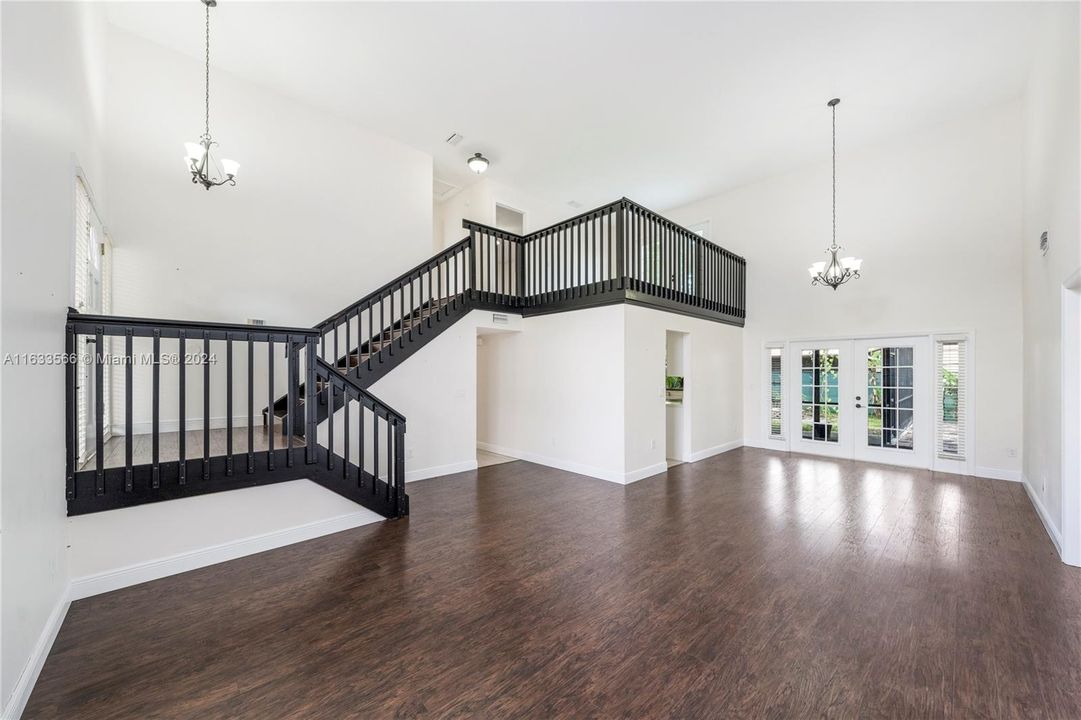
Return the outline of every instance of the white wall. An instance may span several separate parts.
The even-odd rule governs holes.
[[[687,333],[685,412],[690,425],[690,459],[697,460],[739,445],[743,439],[740,410],[742,374],[740,330],[730,326],[629,305],[616,305],[587,310],[525,318],[520,333],[483,337],[488,387],[482,395],[489,406],[477,412],[487,419],[486,435],[479,437],[481,448],[616,482],[631,482],[665,470],[665,417],[664,384],[667,329]]]
[[[667,331],[686,333],[682,362],[685,381],[683,411],[683,421],[689,425],[690,452],[687,460],[696,461],[743,444],[743,429],[741,407],[744,383],[742,328],[631,305],[623,306],[625,329],[625,472],[633,478],[644,477],[665,470],[666,407],[664,388]]]
[[[192,184],[181,163],[183,141],[197,139],[202,127],[202,65],[197,61],[111,26],[108,37],[108,158],[106,182],[117,199],[107,219],[115,248],[113,309],[117,315],[237,322],[259,317],[269,324],[310,327],[431,255],[432,160],[424,153],[216,70],[212,74],[211,130],[221,143],[221,154],[242,162],[237,186],[207,190]],[[151,408],[149,365],[135,368],[133,412],[137,432],[148,432]],[[187,427],[202,427],[202,367],[187,369]],[[162,370],[162,429],[171,430],[177,415],[176,368]],[[256,346],[256,413],[266,406],[266,346]],[[219,360],[210,373],[212,389],[225,387],[224,343],[213,344]],[[234,423],[246,424],[246,384],[234,386]],[[212,426],[225,427],[225,395],[212,392]],[[114,382],[114,418],[121,421],[122,382]],[[278,394],[284,393],[284,357],[279,353],[276,360]],[[236,346],[237,375],[246,367],[246,349]],[[149,341],[136,341],[136,354],[150,350]],[[161,349],[175,352],[175,341],[166,341]],[[188,343],[188,351],[201,350],[201,343]]]
[[[1021,384],[1017,373],[1021,363],[1021,148],[1021,104],[1011,103],[873,147],[847,152],[840,134],[838,166],[838,242],[864,261],[863,277],[836,291],[810,286],[805,268],[820,257],[830,238],[829,116],[823,111],[823,163],[664,213],[683,225],[710,219],[713,241],[747,258],[747,321],[743,347],[745,374],[743,407],[745,433],[749,443],[763,443],[766,431],[763,344],[768,341],[805,338],[960,331],[975,332],[975,464],[977,471],[1017,478],[1021,467]],[[844,112],[859,112],[857,104]]]
[[[435,235],[438,250],[454,244],[469,234],[461,227],[464,219],[496,227],[496,205],[500,204],[523,212],[525,233],[533,232],[579,214],[581,210],[521,192],[505,184],[486,177],[464,188],[454,195],[436,206]]]
[[[488,419],[488,434],[479,438],[480,448],[616,482],[625,482],[624,443],[624,333],[623,306],[617,305],[578,311],[525,318],[518,333],[484,336],[488,386],[484,394],[490,405],[479,413]]]
[[[1075,3],[1048,6],[1024,101],[1024,210],[1021,240],[1024,290],[1023,344],[1024,350],[1024,477],[1055,534],[1062,529],[1061,429],[1063,404],[1060,385],[1061,359],[1061,294],[1063,281],[1081,267],[1081,236],[1079,232],[1081,185],[1079,178],[1079,86],[1078,7]],[[1050,247],[1045,257],[1038,249],[1039,237],[1045,230],[1049,233]]]
[[[71,297],[71,255],[74,233],[74,185],[76,164],[81,165],[102,206],[106,203],[101,180],[102,75],[98,55],[103,29],[97,6],[72,3],[1,3],[3,96],[2,145],[2,331],[0,353],[63,353],[65,312]],[[27,666],[47,646],[50,624],[64,608],[68,569],[65,555],[64,438],[64,372],[62,366],[4,365],[0,374],[3,391],[0,449],[0,526],[2,533],[0,700],[5,706],[4,716],[19,712],[39,667]]]

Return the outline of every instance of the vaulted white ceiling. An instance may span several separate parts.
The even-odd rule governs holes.
[[[490,177],[556,202],[578,201],[589,207],[624,195],[661,209],[829,157],[828,99],[839,95],[839,153],[893,135],[924,127],[1014,98],[1023,90],[1039,6],[1033,3],[540,3],[536,4],[448,3],[245,2],[221,0],[212,17],[214,65],[310,105],[345,117],[434,155],[437,176],[459,184],[472,181],[464,160],[478,149],[492,160]],[[161,3],[116,3],[107,11],[111,23],[201,60],[204,7],[196,0]],[[454,131],[466,138],[457,148],[443,142]]]

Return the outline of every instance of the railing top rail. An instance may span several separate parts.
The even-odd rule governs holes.
[[[525,238],[527,240],[539,235],[582,221],[595,215],[613,211],[620,205],[621,199],[602,206],[589,210],[567,219],[529,233]]]
[[[317,329],[280,326],[254,325],[235,323],[210,322],[106,315],[93,315],[80,313],[69,307],[67,322],[82,326],[91,325],[112,328],[144,327],[174,330],[217,331],[261,334],[292,335],[310,337],[318,337],[319,333]]]
[[[323,320],[315,326],[317,332],[321,333],[339,321],[343,316],[360,308],[386,294],[417,273],[426,271],[445,259],[452,256],[469,244],[470,238],[465,238],[460,241],[436,254],[363,297]]]
[[[349,377],[345,375],[321,358],[316,357],[316,378],[321,377],[342,388],[348,387],[351,391],[355,392],[362,403],[374,412],[377,406],[384,410],[388,419],[392,418],[404,424],[406,420],[405,416],[394,409],[382,400],[370,393]]]
[[[636,202],[624,197],[620,202],[633,207],[660,222],[665,223],[681,231],[687,235],[692,236],[704,244],[712,247],[746,264],[745,258],[707,239],[702,237],[685,227]]]
[[[621,206],[629,206],[657,221],[668,225],[695,239],[699,242],[744,263],[746,262],[745,258],[705,238],[650,209],[625,197],[619,200],[603,205],[567,219],[521,236],[481,223],[469,220],[463,220],[462,227],[468,230],[479,230],[489,234],[520,242],[527,242],[537,237],[553,231],[559,230],[613,211]]]
[[[525,241],[526,237],[479,222],[463,219],[462,223],[462,227],[467,230],[474,230],[483,232],[498,237],[516,242],[520,242]]]

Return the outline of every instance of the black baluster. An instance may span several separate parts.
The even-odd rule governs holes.
[[[96,495],[100,496],[105,495],[104,472],[104,369],[105,357],[103,327],[99,326],[95,332],[95,350],[94,354],[95,362],[94,370],[95,374],[95,424],[96,434],[95,441],[96,463]]]
[[[152,368],[152,470],[151,481],[152,487],[156,489],[160,487],[159,447],[160,443],[160,368],[161,364],[160,345],[160,329],[153,329],[152,344],[153,361]]]
[[[249,474],[254,472],[254,345],[253,336],[251,332],[247,333],[248,380],[247,384],[248,394],[248,433],[247,456],[247,471]]]
[[[267,429],[266,434],[268,443],[267,458],[267,470],[274,470],[274,431],[273,426],[274,414],[273,410],[274,402],[274,343],[273,336],[268,333],[267,337],[268,353],[268,387]]]
[[[204,408],[203,429],[203,453],[202,476],[203,480],[209,480],[210,474],[210,366],[209,358],[210,354],[210,348],[209,331],[204,330],[203,345],[203,404]]]
[[[178,333],[179,361],[179,406],[178,451],[178,481],[180,485],[186,485],[186,389],[185,385],[186,369],[186,344],[185,331],[181,329]]]
[[[125,488],[125,492],[131,492],[133,488],[133,365],[134,360],[133,351],[133,328],[128,327],[125,331]]]
[[[233,434],[234,430],[233,417],[233,334],[226,332],[226,423],[227,427],[226,444],[226,476],[233,476],[234,460]]]
[[[336,385],[331,382],[328,387],[328,420],[327,424],[328,436],[327,463],[327,470],[334,470],[334,450],[335,446],[334,439],[334,418],[338,389]]]

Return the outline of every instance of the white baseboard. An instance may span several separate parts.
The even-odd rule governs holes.
[[[973,470],[973,476],[992,479],[1003,480],[1014,482],[1022,482],[1021,472],[1017,470],[1007,470],[998,468],[982,467],[975,467]]]
[[[406,471],[405,479],[407,483],[420,480],[474,470],[479,467],[475,458],[471,461],[466,461]]]
[[[1022,484],[1030,500],[1043,524],[1055,547],[1061,559],[1062,553],[1062,542],[1060,533],[1053,523],[1047,510],[1042,501],[1031,486],[1027,479],[1023,479]]]
[[[153,428],[152,421],[141,421],[132,423],[132,435],[143,435],[152,433]],[[203,418],[201,413],[196,417],[190,417],[185,419],[185,431],[191,431],[203,430]],[[159,432],[177,432],[179,428],[179,419],[161,419],[159,423]],[[210,417],[210,429],[224,429],[228,427],[227,416]],[[233,418],[233,429],[248,428],[248,418],[245,414]],[[111,424],[113,435],[120,436],[125,435],[126,427],[122,422]],[[262,427],[262,407],[255,409],[253,416],[253,421],[256,427]]]
[[[19,678],[0,715],[5,720],[16,720],[21,716],[70,606],[70,585],[67,585],[62,593],[49,617]]]
[[[622,484],[629,484],[645,478],[666,472],[668,468],[667,462],[662,462],[652,465],[643,467],[636,470],[624,473],[623,476]]]
[[[524,451],[484,442],[478,442],[476,447],[490,452],[511,457],[562,470],[592,477],[620,484],[626,484],[647,476],[646,474],[628,481],[624,473],[605,469],[530,452]],[[666,465],[662,463],[659,471],[655,471],[649,474],[655,474],[666,469]],[[651,468],[644,468],[635,473],[647,471]]]
[[[689,462],[695,462],[742,447],[745,443],[743,440],[734,440],[717,446],[694,452],[690,454]]]
[[[381,520],[379,516],[365,509],[292,527],[178,554],[101,573],[73,579],[70,585],[69,597],[72,601],[169,576],[350,529]]]
[[[483,442],[477,442],[478,448],[490,452],[531,462],[538,464],[619,484],[628,484],[667,471],[667,462],[658,463],[627,472],[619,472],[575,462]]]

